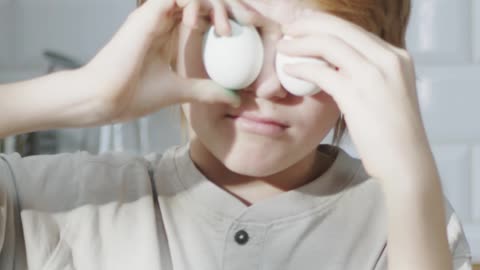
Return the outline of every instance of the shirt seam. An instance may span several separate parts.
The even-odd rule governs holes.
[[[175,177],[176,177],[178,181],[173,181],[173,183],[176,187],[181,189],[187,192],[189,196],[182,196],[190,202],[192,202],[192,205],[196,208],[209,215],[213,218],[223,220],[227,217],[223,215],[216,212],[217,211],[212,211],[201,202],[197,202],[199,201],[193,197],[195,197],[190,189],[188,189],[184,183],[183,184],[182,178],[180,175],[179,168],[177,163],[176,154],[177,156],[177,151],[175,151],[173,155],[173,162],[175,170]],[[230,218],[234,219],[233,217],[228,217],[226,218]]]
[[[261,250],[262,256],[259,257],[261,258],[259,261],[258,269],[260,270],[264,269],[265,254],[265,249],[266,243],[268,240],[268,235],[270,234],[272,225],[269,225],[265,230],[264,240],[262,242],[262,246]]]
[[[318,205],[311,209],[306,210],[300,213],[298,213],[288,216],[276,219],[268,223],[273,226],[281,226],[290,223],[301,221],[305,219],[310,218],[314,215],[330,210],[335,204],[335,202],[343,198],[348,191],[347,189],[353,184],[353,181],[360,171],[360,166],[357,166],[355,173],[352,173],[349,180],[346,184],[342,186],[342,191],[340,194],[336,194],[334,197],[326,199],[324,202]],[[247,222],[241,222],[245,224],[261,225],[265,223]]]
[[[0,157],[0,158],[4,160],[6,165],[7,165],[9,172],[12,178],[11,177],[11,182],[13,186],[16,206],[15,204],[12,208],[13,208],[14,214],[14,220],[15,228],[13,228],[16,234],[17,230],[17,226],[19,226],[19,231],[23,231],[23,226],[20,213],[22,208],[21,205],[19,197],[18,190],[16,183],[16,176],[10,163],[4,154],[3,153]],[[15,240],[13,244],[13,251],[14,256],[13,263],[13,267],[15,270],[17,260],[15,259],[17,254],[17,237],[19,236],[15,235]],[[17,221],[19,221],[19,224],[17,224]]]
[[[377,269],[378,265],[380,261],[383,256],[387,256],[383,254],[385,254],[385,251],[387,246],[387,242],[384,243],[386,244],[384,244],[382,249],[374,264],[373,270]]]
[[[286,217],[278,218],[267,223],[263,222],[243,222],[244,224],[259,225],[272,224],[279,225],[290,222],[295,222],[310,217],[313,213],[320,212],[328,210],[332,207],[334,203],[343,197],[348,191],[347,189],[353,184],[353,181],[360,171],[361,166],[359,163],[353,173],[350,175],[350,179],[342,187],[340,194],[337,194],[332,197],[327,199],[322,203],[311,209],[306,210],[300,213],[297,213]],[[180,183],[180,188],[188,192],[188,196],[185,196],[192,202],[195,207],[200,208],[207,214],[211,215],[213,217],[223,219],[227,218],[237,220],[239,217],[233,217],[229,216],[213,211],[203,204],[203,202],[197,200],[190,190],[185,186],[180,176],[179,170],[176,157],[177,153],[176,150],[173,158],[176,176]],[[179,185],[175,183],[173,184]]]

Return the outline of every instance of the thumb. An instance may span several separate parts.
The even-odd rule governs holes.
[[[131,12],[125,21],[109,41],[88,64],[88,66],[94,66],[104,73],[105,70],[110,71],[112,77],[123,78],[129,78],[135,71],[139,69],[152,46],[158,39],[158,33],[165,32],[169,32],[174,25],[174,20],[166,18],[168,14],[174,7],[175,2],[171,0],[166,1],[162,0],[148,0],[138,8]]]
[[[240,106],[241,102],[240,96],[233,90],[227,89],[221,86],[213,81],[209,79],[184,79],[183,84],[181,88],[183,91],[183,96],[186,102],[200,102],[213,104],[214,103],[225,103],[230,105],[236,108]]]

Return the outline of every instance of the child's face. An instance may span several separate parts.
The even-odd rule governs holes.
[[[315,151],[316,147],[333,127],[340,114],[338,107],[332,98],[323,91],[313,96],[300,97],[289,94],[281,85],[275,71],[275,65],[276,43],[282,36],[279,25],[271,21],[266,21],[258,28],[262,38],[265,50],[263,68],[258,78],[248,87],[237,92],[241,96],[242,104],[238,109],[222,104],[186,104],[182,105],[191,130],[195,133],[191,136],[196,138],[195,142],[208,151],[229,169],[239,174],[259,177],[271,175],[282,171],[297,163]],[[177,71],[182,77],[197,78],[208,78],[201,59],[201,47],[203,35],[201,31],[193,31],[181,25],[180,32],[179,51],[177,57]],[[249,113],[274,119],[286,123],[288,127],[273,135],[260,135],[241,128],[227,115],[237,115],[241,113]],[[290,4],[301,0],[287,0],[285,1],[275,1],[275,5]]]

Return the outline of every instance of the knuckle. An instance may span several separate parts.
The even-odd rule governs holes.
[[[332,43],[333,42],[338,42],[339,40],[338,38],[331,34],[327,33],[328,34],[316,35],[315,37],[311,37],[311,38],[320,44],[324,44],[328,42]]]
[[[399,52],[400,56],[407,61],[410,62],[412,61],[412,57],[410,53],[406,50],[405,49],[401,49]]]
[[[383,58],[387,67],[390,69],[396,70],[400,70],[403,64],[403,62],[402,57],[401,57],[395,53],[391,52],[393,53],[387,53]]]
[[[365,78],[368,78],[366,79],[376,81],[382,79],[383,79],[383,74],[380,69],[373,65],[367,65],[362,69],[364,70]]]
[[[246,24],[251,25],[255,25],[257,23],[258,19],[258,18],[255,14],[251,13],[245,13],[242,18],[242,19]]]

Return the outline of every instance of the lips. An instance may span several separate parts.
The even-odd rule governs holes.
[[[282,128],[288,128],[289,126],[286,122],[273,118],[274,117],[260,116],[261,115],[251,113],[243,112],[244,113],[234,114],[227,114],[227,117],[232,118],[241,118],[260,123],[265,124],[278,126]]]

